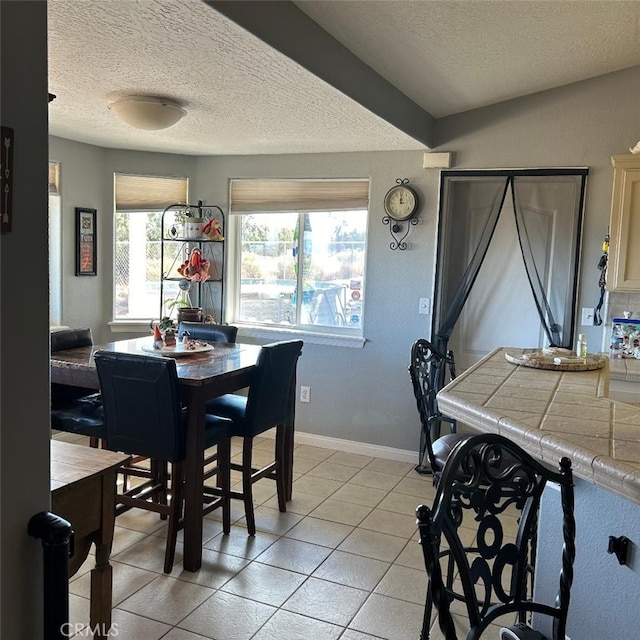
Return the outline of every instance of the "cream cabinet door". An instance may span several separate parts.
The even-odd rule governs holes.
[[[607,289],[611,291],[640,291],[640,155],[617,155],[611,157],[614,168],[614,177],[610,225],[610,237],[609,260],[607,271]]]

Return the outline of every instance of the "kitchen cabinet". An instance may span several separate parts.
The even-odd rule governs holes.
[[[225,250],[224,226],[225,222],[223,210],[215,205],[204,205],[201,200],[196,205],[176,204],[168,206],[162,213],[160,251],[161,278],[160,285],[160,317],[169,316],[176,318],[178,310],[193,312],[185,319],[194,320],[206,319],[217,323],[223,323]]]
[[[611,208],[609,257],[607,271],[607,290],[612,291],[640,291],[640,253],[637,249],[640,245],[640,155],[612,155],[612,163],[614,167],[614,176]]]

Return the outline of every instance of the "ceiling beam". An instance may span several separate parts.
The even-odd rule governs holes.
[[[210,6],[364,107],[429,148],[434,147],[434,117],[428,113],[369,67],[311,19],[292,2],[283,0],[203,0]]]

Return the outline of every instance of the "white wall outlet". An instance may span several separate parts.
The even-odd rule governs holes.
[[[583,307],[581,314],[581,326],[594,326],[594,308],[587,308]]]
[[[310,387],[308,386],[301,386],[300,389],[300,402],[305,403],[309,403],[310,401]]]
[[[424,314],[428,315],[430,310],[430,299],[428,298],[420,298],[419,301],[419,314]]]

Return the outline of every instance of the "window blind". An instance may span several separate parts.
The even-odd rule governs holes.
[[[56,162],[49,162],[48,181],[48,190],[50,195],[59,195],[59,187],[60,167],[60,163]]]
[[[182,203],[186,204],[188,196],[188,179],[183,177],[167,177],[121,174],[115,173],[115,207],[117,212],[134,211],[161,211],[171,204]]]
[[[289,180],[275,179],[262,180],[256,179],[232,179],[230,183],[230,214],[265,212],[275,212],[324,211],[368,208],[369,198],[369,179],[346,179],[342,180],[328,179],[293,179]]]

